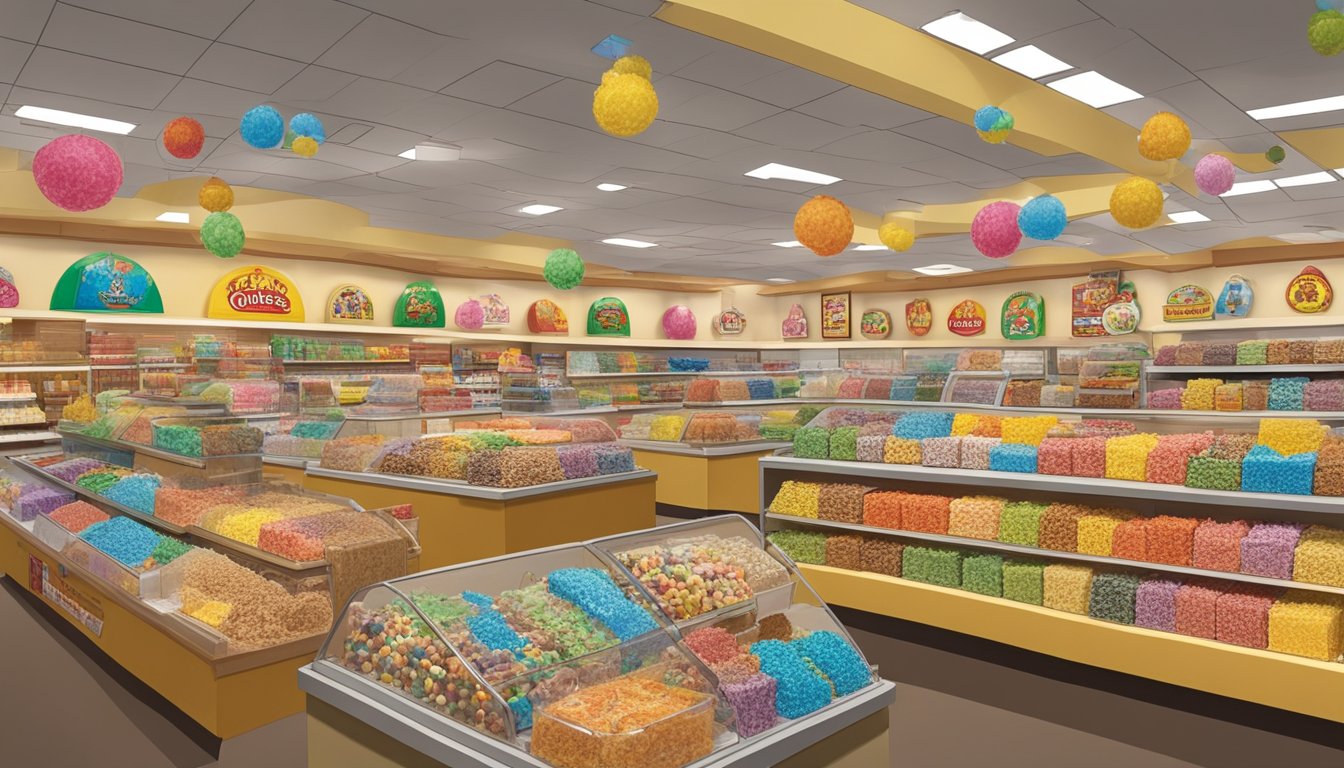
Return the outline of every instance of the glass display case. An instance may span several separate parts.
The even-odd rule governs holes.
[[[537,371],[525,372],[501,372],[501,408],[506,413],[542,413],[577,410],[581,407],[578,392],[574,387],[560,384],[551,377]]]

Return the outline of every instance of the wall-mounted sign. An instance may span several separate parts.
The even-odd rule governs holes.
[[[877,340],[885,339],[890,336],[892,328],[892,318],[890,313],[881,309],[870,309],[863,312],[860,322],[860,332],[865,338]]]
[[[1107,334],[1116,336],[1132,333],[1137,330],[1141,317],[1141,312],[1137,303],[1133,301],[1125,301],[1109,305],[1102,313],[1102,325]]]
[[[543,299],[535,302],[530,305],[527,312],[527,324],[530,332],[540,334],[548,334],[567,335],[569,331],[567,317],[561,308],[555,303],[549,300]]]
[[[207,317],[222,319],[259,320],[303,322],[305,315],[302,300],[292,281],[282,273],[267,267],[253,265],[235,269],[224,276],[212,289],[207,306]]]
[[[781,334],[783,339],[805,339],[808,335],[808,325],[804,310],[801,304],[796,303],[791,306],[786,318],[781,322]]]
[[[1331,305],[1333,298],[1333,291],[1330,283],[1320,270],[1312,266],[1307,266],[1290,282],[1286,291],[1286,301],[1293,310],[1303,313],[1315,313],[1325,311]]]
[[[67,268],[58,281],[51,296],[50,309],[61,311],[103,312],[162,314],[163,308],[161,296],[153,277],[134,260],[109,252],[98,252],[82,258]],[[14,297],[17,304],[17,289]]]
[[[1045,301],[1039,294],[1028,291],[1019,291],[1009,295],[1002,306],[1001,315],[1001,333],[1006,340],[1022,340],[1038,338],[1043,334],[1045,323]]]
[[[625,304],[617,297],[603,297],[593,302],[589,310],[587,322],[587,335],[594,336],[611,336],[630,337],[630,317]]]
[[[10,271],[0,266],[0,308],[13,308],[18,306],[19,300],[19,293],[15,279]]]
[[[821,335],[823,339],[849,339],[851,335],[851,293],[821,294]]]
[[[1245,317],[1249,315],[1254,299],[1254,294],[1248,279],[1238,274],[1233,274],[1225,283],[1215,304],[1214,313],[1216,318],[1233,317]]]
[[[963,336],[974,336],[985,332],[987,324],[987,315],[983,306],[977,301],[966,299],[954,306],[947,319],[948,330],[955,334]]]
[[[923,298],[916,298],[905,305],[905,321],[907,329],[913,336],[920,337],[928,334],[931,330],[933,318],[930,300]]]
[[[326,313],[327,320],[333,322],[371,323],[374,319],[374,313],[372,301],[364,290],[359,286],[347,283],[339,286],[332,292],[328,299]]]
[[[1117,270],[1090,273],[1087,280],[1072,287],[1071,296],[1071,334],[1076,337],[1092,337],[1109,335],[1102,318],[1106,309],[1113,304],[1125,302],[1136,303],[1136,293],[1132,282],[1121,280],[1121,273]]]
[[[713,320],[712,325],[715,332],[721,335],[738,335],[743,334],[747,320],[743,312],[734,307],[730,307],[719,313]]]
[[[399,327],[425,327],[444,328],[446,323],[446,312],[443,300],[437,288],[429,281],[416,281],[407,285],[398,299],[394,308],[393,325]]]
[[[1197,285],[1187,284],[1170,292],[1163,307],[1163,322],[1180,322],[1212,319],[1214,313],[1213,298],[1208,291]]]
[[[499,294],[492,293],[479,296],[478,300],[483,310],[484,316],[482,327],[498,327],[507,326],[510,321],[510,309]]]

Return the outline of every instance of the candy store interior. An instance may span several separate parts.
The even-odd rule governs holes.
[[[163,768],[868,768],[980,766],[1344,766],[1344,302],[1334,304],[1332,281],[1344,281],[1344,121],[1336,77],[1344,48],[1344,0],[1188,0],[514,0],[414,3],[379,0],[10,0],[0,9],[0,633],[20,654],[0,697],[5,764]]]

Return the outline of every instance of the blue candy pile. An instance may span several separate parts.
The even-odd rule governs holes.
[[[861,657],[849,642],[836,633],[828,631],[815,631],[807,636],[791,643],[803,657],[811,660],[834,684],[838,696],[847,695],[864,687],[871,682],[871,672]]]
[[[597,449],[596,455],[597,465],[599,473],[604,475],[635,471],[636,467],[632,451],[627,448],[616,446],[602,446]]]
[[[752,378],[747,380],[747,385],[750,399],[771,399],[775,397],[775,389],[774,382],[769,379],[763,378]]]
[[[1255,445],[1242,461],[1241,486],[1242,491],[1311,495],[1313,490],[1313,482],[1317,460],[1317,452],[1307,452],[1286,456],[1265,445]]]
[[[108,488],[103,494],[106,498],[146,514],[153,515],[155,507],[155,494],[161,483],[161,478],[154,474],[136,474],[125,477]]]
[[[153,552],[159,543],[160,535],[129,517],[117,516],[104,521],[92,524],[80,533],[79,537],[101,551],[129,567],[139,567]]]
[[[989,455],[989,469],[997,471],[1028,473],[1035,473],[1037,469],[1037,447],[1033,445],[1002,443],[991,447]]]
[[[1305,388],[1310,379],[1304,377],[1271,378],[1268,393],[1268,410],[1304,410]]]
[[[938,412],[916,411],[907,414],[898,420],[893,428],[892,434],[897,437],[908,439],[922,439],[936,437],[950,437],[955,414],[950,412]]]
[[[595,568],[567,568],[554,571],[547,578],[550,593],[577,606],[590,616],[602,622],[622,641],[629,640],[656,629],[657,625],[653,618],[643,609],[629,600],[606,572]]]
[[[793,719],[807,715],[828,704],[832,697],[831,686],[811,669],[792,645],[781,640],[761,640],[751,645],[750,652],[760,658],[760,670],[777,681],[776,702],[776,711],[782,717]]]

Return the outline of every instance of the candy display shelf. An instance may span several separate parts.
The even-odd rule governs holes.
[[[29,443],[44,442],[57,439],[60,437],[57,433],[50,431],[43,430],[41,431],[4,433],[0,433],[0,444]]]
[[[1283,373],[1304,375],[1314,373],[1333,373],[1344,372],[1344,364],[1290,364],[1260,365],[1249,364],[1245,365],[1221,365],[1217,366],[1193,365],[1148,365],[1145,370],[1150,374],[1196,374],[1205,373],[1262,374]]]
[[[299,365],[349,365],[353,366],[368,365],[410,365],[411,359],[387,359],[351,360],[336,359],[330,360],[298,359],[278,359],[284,366]]]
[[[46,472],[34,462],[53,457],[63,455],[59,452],[9,457],[10,463],[17,468],[43,482],[69,491],[81,499],[119,515],[130,517],[148,525],[179,536],[186,534],[186,528],[148,514],[122,504],[70,482],[65,481]]]

